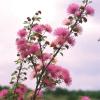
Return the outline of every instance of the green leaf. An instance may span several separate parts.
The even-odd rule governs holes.
[[[36,33],[37,32],[32,32],[32,35],[35,35]]]
[[[39,17],[35,20],[40,21],[41,19],[41,17]]]
[[[63,57],[63,53],[61,52],[60,53]]]
[[[14,72],[10,75],[13,76],[17,73]]]
[[[26,22],[28,21],[24,21],[24,24],[28,23]]]
[[[11,77],[13,78],[11,80],[17,79],[15,77]]]
[[[87,22],[87,18],[85,17],[83,17],[83,21],[86,22]]]
[[[18,64],[20,62],[17,60],[13,62],[17,63],[15,64]]]
[[[69,46],[67,45],[64,46],[68,49],[69,49]]]

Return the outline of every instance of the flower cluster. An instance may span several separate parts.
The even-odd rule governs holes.
[[[0,91],[0,98],[5,97],[8,93],[8,89],[4,89]]]
[[[24,100],[24,95],[27,91],[28,90],[25,85],[21,84],[14,90],[14,95],[15,93],[18,97],[18,100]]]
[[[22,35],[23,33],[18,32],[21,36],[21,37],[16,39],[17,48],[20,56],[21,59],[22,57],[22,59],[27,57],[29,55],[33,53],[36,54],[34,53],[38,52],[39,48],[39,45],[36,43],[32,44],[34,43],[27,41],[25,37],[22,37]],[[27,32],[25,31],[24,31],[25,33]],[[25,36],[25,35],[24,34],[24,36]]]
[[[84,96],[80,99],[83,100],[91,100],[90,97],[86,96]]]
[[[48,24],[42,25],[44,24],[40,25],[42,24],[38,24],[36,25],[32,28],[33,33],[34,32],[41,33],[44,31],[51,33],[52,31],[52,29],[50,25]]]
[[[78,4],[72,3],[72,4],[68,6],[67,11],[70,15],[63,21],[63,26],[57,28],[53,31],[52,27],[48,24],[42,24],[40,23],[41,17],[40,18],[41,12],[41,11],[36,12],[34,16],[31,17],[33,18],[27,17],[26,21],[24,21],[24,27],[17,32],[18,36],[17,40],[16,38],[16,43],[18,52],[17,57],[18,55],[18,59],[15,61],[18,66],[16,70],[12,75],[11,83],[16,86],[14,90],[14,94],[16,94],[18,100],[23,100],[24,96],[24,95],[27,91],[27,88],[23,85],[18,85],[20,82],[20,80],[23,81],[27,79],[26,74],[27,76],[27,70],[31,68],[32,72],[31,76],[32,76],[33,79],[36,79],[36,88],[34,89],[34,93],[32,97],[32,100],[36,100],[37,96],[37,95],[41,94],[40,92],[42,88],[55,88],[57,84],[59,84],[63,82],[65,82],[65,84],[69,86],[71,83],[72,79],[68,70],[67,69],[56,64],[57,63],[56,58],[57,55],[60,54],[63,56],[63,51],[66,49],[70,49],[68,48],[75,45],[75,37],[79,35],[82,31],[82,29],[81,25],[83,22],[87,22],[87,15],[93,15],[94,13],[94,9],[90,6],[88,6],[89,2],[88,0],[84,0],[83,4],[81,6]],[[47,36],[49,35],[46,33],[49,33],[55,37],[55,39],[51,41],[48,41]],[[7,93],[4,93],[4,97],[5,95]],[[23,66],[26,65],[26,67]],[[22,71],[25,70],[24,72]]]
[[[79,17],[79,15],[80,17],[82,13],[80,12],[84,10],[86,11],[84,13],[88,15],[93,15],[94,13],[94,9],[90,6],[86,6],[84,9],[84,6],[81,6],[75,3],[72,3],[72,5],[71,3],[67,9],[67,12],[71,14],[74,14]],[[88,1],[87,0],[87,2],[88,2]]]
[[[51,46],[64,45],[62,44],[67,43],[71,45],[74,45],[75,41],[73,37],[70,36],[70,33],[68,29],[66,28],[61,27],[56,29],[55,28],[54,34],[58,37],[52,42]]]
[[[49,87],[51,88],[55,86],[56,86],[56,84],[61,82],[62,79],[66,84],[66,85],[70,85],[71,81],[70,75],[68,70],[56,65],[52,64],[50,64],[47,69],[48,73],[49,74],[45,77],[44,81],[44,85],[45,84]]]

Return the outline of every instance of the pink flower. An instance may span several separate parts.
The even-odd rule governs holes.
[[[58,44],[58,39],[56,39],[51,42],[51,47],[56,47]]]
[[[47,68],[48,72],[53,76],[51,77],[57,78],[58,77],[57,73],[60,71],[60,67],[56,65],[52,64],[50,64]]]
[[[8,90],[6,89],[4,89],[0,91],[0,97],[3,97],[7,95],[8,94]]]
[[[75,14],[78,18],[79,17],[81,16],[81,12],[80,11],[76,11]]]
[[[37,43],[31,44],[33,43],[28,43],[25,38],[19,38],[21,39],[17,39],[16,41],[18,52],[19,52],[22,59],[27,57],[29,55],[37,52],[38,50],[39,52],[39,45]]]
[[[51,74],[51,76],[56,79],[58,78],[64,80],[64,81],[68,86],[71,82],[71,80],[70,75],[68,70],[56,65],[52,64],[51,64],[47,67],[47,71]]]
[[[23,96],[21,94],[18,98],[18,100],[24,100]]]
[[[26,29],[22,28],[24,29],[20,29],[17,33],[20,37],[24,37],[28,34],[27,33]]]
[[[30,47],[26,44],[28,44],[25,38],[19,38],[21,39],[17,39],[16,42],[18,51],[20,54],[21,59],[26,58],[29,54],[28,47]]]
[[[33,70],[31,74],[31,79],[35,78],[37,74],[35,70]]]
[[[23,93],[20,88],[16,88],[14,92],[19,95],[23,95]]]
[[[53,88],[57,85],[56,84],[54,81],[47,78],[43,80],[43,84],[44,82],[45,84],[48,88]]]
[[[73,22],[69,19],[65,19],[64,21],[63,19],[63,24],[65,25],[69,25]]]
[[[79,24],[75,26],[74,31],[80,33],[82,32],[82,28]]]
[[[27,91],[28,90],[25,85],[21,84],[17,87],[19,88],[16,88],[14,92],[19,95],[24,95]]]
[[[15,89],[14,94],[15,92],[18,96],[18,100],[24,100],[24,98],[23,98],[25,93],[26,93],[28,89],[27,89],[25,85],[21,84]]]
[[[42,69],[42,65],[41,64],[37,64],[35,67],[37,72],[41,70]],[[34,76],[34,75],[33,74],[33,76]]]
[[[51,54],[47,53],[42,53],[44,54],[39,57],[39,58],[44,61],[45,61],[51,58]]]
[[[49,32],[50,34],[52,32],[52,28],[49,24],[45,24],[44,27],[45,31]]]
[[[33,26],[32,31],[35,32],[40,33],[44,30],[44,26],[42,25],[38,25],[40,24]]]
[[[39,97],[42,97],[43,96],[43,92],[40,90],[38,90],[37,93]]]
[[[27,88],[25,85],[21,84],[20,85],[19,87],[20,89],[23,93],[26,93],[28,89]]]
[[[38,44],[37,43],[33,43],[35,44],[30,45],[29,51],[30,53],[34,53],[38,51],[40,50],[38,49],[40,49]]]
[[[58,36],[65,36],[69,35],[69,30],[67,28],[63,28],[61,27],[56,29],[55,28],[54,34]]]
[[[51,64],[47,67],[47,70],[50,72],[54,72],[55,73],[59,67],[57,65]]]
[[[71,46],[74,46],[75,42],[75,39],[73,37],[69,37],[68,36],[67,41]]]
[[[67,36],[69,37],[65,36],[58,36],[51,44],[52,47],[54,47],[58,45],[62,45],[67,42],[68,43],[72,46],[74,46],[75,42],[75,39],[73,37]]]
[[[19,45],[26,44],[27,40],[24,38],[19,38],[17,39],[16,40],[16,45]]]
[[[91,100],[90,97],[86,96],[84,96],[80,99],[83,100]]]
[[[24,50],[20,52],[20,58],[22,59],[26,58],[29,54],[29,52],[25,50]]]
[[[67,69],[61,68],[61,71],[59,75],[59,78],[62,78],[67,85],[70,85],[71,81],[72,81],[70,77],[69,72]]]
[[[71,14],[75,14],[75,12],[79,10],[79,5],[74,3],[72,3],[72,5],[71,3],[67,9],[67,12]]]
[[[87,6],[86,9],[86,13],[89,15],[93,15],[94,14],[94,10],[91,6]]]
[[[57,37],[56,41],[57,41],[59,45],[63,45],[66,41],[66,37],[62,36],[58,36],[60,37]]]

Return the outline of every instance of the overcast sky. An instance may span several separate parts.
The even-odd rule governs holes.
[[[80,2],[83,0],[0,0],[0,85],[9,85],[10,75],[16,67],[16,66],[13,61],[16,60],[16,44],[15,46],[16,33],[22,26],[24,24],[22,24],[25,19],[28,16],[32,16],[36,10],[42,10],[42,16],[43,20],[41,20],[45,23],[49,23],[55,27],[60,26],[62,21],[65,17],[67,17],[66,9],[68,4],[72,2]],[[67,88],[72,89],[83,89],[96,90],[100,89],[100,84],[99,86],[100,80],[100,43],[97,41],[100,36],[100,15],[99,11],[100,7],[100,0],[93,0],[93,4],[92,4],[96,11],[94,16],[88,18],[88,23],[84,24],[83,25],[83,31],[82,35],[77,38],[76,39],[76,45],[73,47],[69,49],[71,50],[66,51],[64,57],[59,57],[59,64],[65,67],[70,71],[72,78],[72,85],[69,87]],[[33,85],[33,81],[29,79],[31,81],[26,81],[25,84],[26,84],[30,87],[34,87]]]

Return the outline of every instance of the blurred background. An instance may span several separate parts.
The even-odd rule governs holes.
[[[23,27],[23,23],[25,19],[29,16],[32,16],[37,10],[41,10],[42,12],[42,22],[52,24],[53,28],[61,26],[62,22],[62,20],[66,18],[68,15],[66,10],[68,5],[73,2],[81,3],[83,1],[81,0],[0,0],[0,85],[5,85],[9,86],[9,83],[11,76],[10,76],[16,67],[15,63],[14,62],[16,59],[16,54],[17,52],[15,42],[16,38],[16,34],[19,29]],[[95,11],[95,15],[92,17],[88,17],[88,22],[82,25],[83,27],[83,33],[77,38],[76,39],[76,45],[65,52],[65,54],[63,58],[62,57],[58,57],[58,61],[60,65],[61,65],[69,70],[72,77],[72,84],[70,87],[66,87],[63,83],[61,86],[62,88],[66,88],[71,91],[71,90],[75,90],[80,91],[80,90],[91,91],[99,91],[100,89],[100,42],[97,41],[100,37],[100,15],[99,11],[100,7],[100,0],[93,0],[92,6],[94,7]],[[33,80],[29,78],[28,80],[24,82],[29,88],[34,88]],[[72,99],[67,99],[70,100],[74,100]],[[100,96],[99,99],[96,100],[100,100]],[[52,99],[47,99],[50,100]]]

